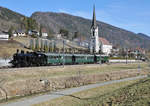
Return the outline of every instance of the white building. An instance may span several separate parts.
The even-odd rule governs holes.
[[[8,40],[9,39],[9,35],[4,33],[0,33],[0,40]]]
[[[17,34],[18,37],[22,37],[26,36],[26,35],[25,31],[21,30],[19,30],[18,29]]]
[[[45,28],[43,28],[42,31],[42,37],[46,38],[47,36],[48,38],[48,34]]]
[[[111,54],[112,48],[112,46],[109,42],[109,41],[104,38],[100,37],[99,39],[100,43],[100,48],[101,52],[105,54],[106,55],[107,55]]]
[[[42,37],[48,37],[48,34],[46,33],[42,33]]]
[[[93,53],[100,53],[100,51],[106,55],[109,55],[111,53],[112,49],[112,45],[104,38],[99,38],[98,33],[98,27],[96,23],[95,6],[94,5],[93,13],[93,17],[91,29],[91,36],[90,40],[91,38],[90,45],[90,52]]]
[[[28,33],[28,35],[31,35],[29,36],[33,35],[40,36],[40,33],[38,31],[34,30],[29,30]]]
[[[99,43],[98,30],[98,26],[96,24],[96,18],[95,11],[95,7],[94,5],[93,13],[93,17],[91,29],[91,35],[90,48],[90,52],[93,53],[99,53],[100,48],[99,47]]]
[[[57,39],[61,39],[62,37],[62,35],[61,34],[57,34],[55,35]]]
[[[17,36],[22,37],[26,36],[26,34],[24,33],[17,33]]]
[[[13,37],[17,37],[17,33],[13,33]]]
[[[13,35],[13,37],[17,37],[17,33],[14,29],[14,31],[12,31]]]

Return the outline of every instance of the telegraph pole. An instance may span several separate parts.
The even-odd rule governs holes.
[[[64,38],[63,41],[63,68],[64,66],[64,60],[65,62],[64,55]]]
[[[126,47],[126,65],[128,62],[127,63],[128,60],[128,49]]]

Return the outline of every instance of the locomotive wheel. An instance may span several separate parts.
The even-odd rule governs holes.
[[[19,68],[22,66],[19,64],[17,64],[16,67]]]

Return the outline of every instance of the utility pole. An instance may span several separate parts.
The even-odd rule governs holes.
[[[100,66],[102,63],[102,57],[100,52],[99,56],[100,54]]]
[[[64,54],[64,38],[63,41],[63,68],[64,66],[64,61],[65,63]]]
[[[126,65],[128,62],[127,63],[128,60],[128,49],[126,47]]]

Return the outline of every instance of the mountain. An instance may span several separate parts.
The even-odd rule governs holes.
[[[150,37],[148,35],[141,33],[136,34],[142,37],[142,38],[149,39],[150,41]]]
[[[20,14],[15,12],[3,7],[0,7],[0,30],[7,30],[12,26],[15,28],[19,28],[23,19],[25,16],[24,16]]]
[[[42,12],[34,12],[31,17],[34,19],[39,23],[46,27],[48,31],[55,33],[59,32],[59,30],[63,28],[63,29],[67,29],[68,31],[72,33],[76,32],[80,32],[83,36],[86,36],[86,38],[89,38],[90,34],[91,20],[76,16],[71,15],[64,13],[43,12]],[[146,35],[140,34],[140,35],[123,29],[113,26],[103,22],[97,21],[97,25],[99,26],[99,36],[102,37],[106,38],[109,41],[114,45],[119,45],[126,48],[126,47],[131,48],[140,47],[150,49],[150,37],[149,37]]]
[[[31,18],[32,18],[36,20],[38,24],[42,24],[45,28],[46,26],[47,31],[51,33],[58,33],[60,29],[65,29],[69,31],[70,32],[70,36],[74,34],[74,32],[80,32],[80,34],[84,36],[88,39],[90,35],[91,20],[80,17],[67,14],[63,13],[44,12],[43,12],[36,12],[32,14]],[[106,38],[109,41],[114,45],[120,45],[120,47],[133,47],[131,48],[140,47],[150,49],[150,37],[146,35],[141,33],[137,34],[120,28],[107,24],[103,22],[97,21],[97,25],[99,26],[99,36],[102,37]],[[36,24],[33,26],[34,21],[30,20],[30,18],[3,7],[0,7],[0,31],[5,30],[7,30],[12,26],[16,29],[28,27],[28,29],[35,29],[33,28],[37,25]],[[25,25],[29,23],[31,24],[29,25]]]
[[[13,28],[13,30],[18,30],[22,29],[23,30],[28,29],[32,30],[30,29],[37,29],[38,27],[37,23],[32,18],[24,16],[24,15],[18,13],[3,7],[0,7],[0,31],[7,31],[11,28]]]

